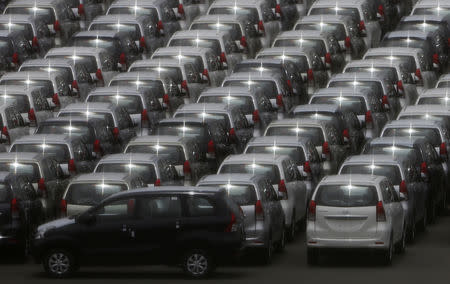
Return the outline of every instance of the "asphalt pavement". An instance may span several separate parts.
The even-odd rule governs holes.
[[[329,254],[322,256],[320,265],[316,267],[309,267],[306,263],[305,233],[300,233],[295,241],[287,245],[285,251],[276,255],[271,265],[265,266],[256,264],[254,259],[250,258],[235,266],[224,268],[218,268],[216,273],[211,278],[204,280],[192,280],[185,278],[180,269],[161,266],[153,267],[144,266],[134,267],[96,267],[82,268],[79,273],[69,280],[54,280],[46,278],[41,266],[34,263],[30,260],[23,264],[12,263],[8,261],[8,255],[1,255],[0,274],[0,284],[34,283],[33,284],[58,282],[66,284],[79,283],[85,284],[96,283],[105,283],[109,284],[118,283],[128,284],[141,283],[213,283],[302,283],[314,284],[365,283],[406,283],[410,284],[414,283],[431,284],[436,282],[441,283],[450,283],[450,217],[439,218],[437,223],[428,227],[426,232],[419,234],[414,244],[408,246],[405,254],[401,255],[396,254],[391,267],[385,267],[379,264],[377,257],[364,254],[343,253],[337,254]]]

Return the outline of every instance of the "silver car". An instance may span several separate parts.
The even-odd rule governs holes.
[[[446,87],[444,88],[436,88],[427,90],[420,95],[417,100],[416,105],[434,105],[432,104],[447,106],[449,105],[450,93],[450,88]]]
[[[0,143],[5,145],[9,145],[17,139],[30,133],[30,129],[29,125],[26,125],[18,108],[17,107],[15,102],[6,101],[0,104],[0,118],[1,120],[0,125],[1,129],[0,134]]]
[[[435,87],[438,88],[445,88],[450,87],[450,74],[444,74],[439,77]]]

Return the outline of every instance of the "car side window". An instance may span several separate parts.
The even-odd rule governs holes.
[[[122,220],[130,219],[134,218],[135,214],[135,208],[136,200],[133,198],[122,199],[113,201],[103,205],[95,209],[93,213],[96,217],[98,223],[110,223]]]
[[[297,177],[290,164],[289,161],[286,160],[282,162],[283,171],[285,176],[285,180],[286,182],[290,182],[295,181]]]
[[[210,199],[206,197],[194,196],[189,196],[186,200],[187,207],[188,209],[188,213],[190,217],[198,217],[215,216],[216,214],[216,209],[214,204]]]
[[[236,129],[236,130],[241,129],[248,128],[248,122],[245,116],[242,112],[243,111],[239,110],[234,112],[234,125]]]
[[[149,198],[144,198],[141,202],[139,207],[138,216],[140,218],[177,218],[182,216],[182,211],[181,198],[178,196],[156,196]]]
[[[387,185],[388,188],[391,193],[392,202],[399,202],[400,200],[400,199],[397,192],[391,183],[389,182]]]
[[[390,203],[391,203],[393,196],[392,198],[392,193],[390,189],[386,184],[387,183],[383,183],[381,184],[380,184],[383,200],[383,202],[387,204]]]

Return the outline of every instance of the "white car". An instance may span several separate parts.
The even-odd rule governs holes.
[[[320,251],[327,249],[366,249],[381,252],[384,264],[389,265],[392,261],[394,249],[401,253],[405,250],[406,228],[403,210],[399,196],[391,183],[386,177],[356,174],[352,175],[326,176],[318,185],[309,204],[306,236],[307,248],[307,260],[310,265],[317,264]]]

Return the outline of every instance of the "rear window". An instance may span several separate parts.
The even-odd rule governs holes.
[[[172,39],[169,44],[168,46],[170,47],[175,46],[186,46],[199,47],[208,48],[212,49],[214,53],[218,56],[220,55],[222,51],[219,40],[214,39],[210,39],[194,38],[192,39]]]
[[[302,73],[307,72],[310,68],[308,62],[308,60],[306,56],[286,55],[285,54],[275,55],[266,55],[262,54],[264,55],[258,55],[257,58],[260,59],[275,59],[288,60],[294,62]]]
[[[132,66],[129,71],[132,72],[145,71],[158,73],[160,77],[166,77],[172,79],[175,83],[179,84],[182,82],[183,78],[181,67],[154,66],[135,66],[137,67]],[[141,86],[150,85],[154,80],[139,80],[141,81],[134,80],[130,80],[126,82],[128,85],[137,86]],[[111,87],[117,85],[117,83],[111,83]],[[120,83],[125,83],[125,81],[120,81]],[[116,81],[111,81],[114,82]]]
[[[449,101],[449,98],[445,97],[422,97],[418,100],[418,104],[421,105],[448,105]]]
[[[248,174],[259,175],[263,175],[269,179],[272,184],[278,184],[280,180],[280,174],[279,169],[277,165],[267,164],[259,164],[255,163],[253,164],[226,164],[221,167],[219,174],[233,173]]]
[[[117,51],[121,48],[119,48],[120,44],[119,43],[116,39],[108,37],[75,37],[74,40],[73,45],[75,46],[90,47],[99,48],[103,48],[111,51],[112,50]]]
[[[52,93],[55,93],[53,86],[52,81],[48,80],[35,80],[31,78],[31,79],[26,80],[14,79],[5,79],[1,80],[0,85],[25,85],[28,87],[33,86],[44,87],[48,89],[46,90],[51,90]]]
[[[249,79],[251,80],[229,80],[224,82],[223,87],[228,86],[247,87],[254,86],[260,89],[270,98],[275,98],[278,93],[278,90],[275,82],[274,81],[262,80],[255,80]]]
[[[400,21],[396,28],[396,30],[417,30],[425,32],[425,33],[432,32],[440,28],[446,29],[444,28],[446,28],[444,24],[440,22],[428,20],[424,20],[422,21]]]
[[[410,156],[415,155],[415,151],[414,148],[405,146],[393,145],[379,145],[375,144],[365,148],[363,154],[380,154],[397,156],[403,159]]]
[[[131,145],[127,147],[125,153],[144,153],[162,155],[168,160],[178,165],[183,163],[186,159],[182,146],[172,145],[164,145],[156,144],[154,145]]]
[[[216,210],[215,205],[209,198],[203,197],[192,196],[188,196],[186,200],[188,211],[190,217],[194,217],[215,216],[216,214]]]
[[[416,64],[415,60],[413,56],[401,55],[368,55],[370,56],[365,56],[364,59],[380,59],[384,60],[397,61],[402,63],[405,70],[406,71],[410,73],[414,73],[416,70]]]
[[[229,118],[227,114],[217,113],[211,113],[205,112],[203,113],[177,113],[173,116],[176,118],[198,118],[202,119],[206,121],[210,121],[215,122],[213,121],[218,121],[225,124],[227,129],[230,129],[230,122]]]
[[[61,58],[71,60],[76,64],[74,65],[80,64],[84,65],[89,73],[94,73],[98,70],[96,58],[94,56],[80,55],[48,55],[50,56],[46,56],[46,58]]]
[[[436,8],[438,7],[435,7],[431,8],[418,8],[413,11],[412,15],[446,15],[450,14],[450,8],[443,7],[439,7],[439,9]]]
[[[138,7],[133,6],[129,7],[112,7],[108,10],[108,14],[131,14],[136,16],[145,15],[150,16],[153,18],[158,18],[158,16],[156,8],[142,7]]]
[[[115,127],[113,117],[111,113],[97,112],[91,112],[93,111],[85,112],[79,112],[73,111],[75,112],[63,112],[58,115],[58,117],[65,117],[78,116],[90,118],[90,119],[95,118],[105,120],[107,125],[111,128],[111,129]]]
[[[269,127],[266,132],[265,136],[291,136],[306,137],[310,139],[314,146],[321,146],[325,140],[322,129],[318,127],[292,126],[275,126],[273,127]]]
[[[190,30],[213,30],[224,31],[229,32],[232,39],[236,41],[241,39],[242,35],[242,32],[239,24],[235,23],[225,23],[221,22],[223,23],[194,23],[190,28]]]
[[[340,8],[332,7],[326,7],[324,8],[312,8],[309,13],[309,15],[323,15],[321,14],[330,15],[340,15],[349,16],[351,17],[358,22],[361,20],[359,12],[357,8],[339,7]]]
[[[208,14],[213,15],[219,14],[238,15],[246,15],[253,24],[258,24],[259,19],[259,15],[257,10],[256,8],[244,7],[213,7],[215,8],[211,8]]]
[[[55,20],[55,14],[52,8],[44,8],[32,6],[33,7],[8,7],[4,12],[4,14],[25,14],[34,16],[38,16],[38,17],[43,19],[47,24],[53,24]]]
[[[343,113],[348,112],[353,112],[358,115],[362,115],[366,113],[367,107],[364,98],[360,97],[340,96],[333,97],[329,96],[324,97],[318,96],[311,99],[311,104],[330,104],[335,105],[340,107],[340,109]]]
[[[146,184],[154,184],[157,177],[154,165],[152,164],[143,164],[128,162],[130,163],[103,163],[98,165],[95,172],[100,173],[104,172],[111,173],[127,173],[140,176]]]
[[[295,117],[301,119],[314,119],[322,121],[331,121],[335,120],[337,115],[333,113],[328,112],[324,112],[316,111],[318,112],[312,111],[310,112],[297,112],[295,113]]]
[[[71,122],[63,123],[55,123],[53,124],[44,122],[39,125],[36,131],[36,134],[58,134],[69,135],[75,137],[87,136],[89,137],[93,136],[92,131],[89,126],[84,123]]]
[[[274,43],[273,47],[291,47],[289,46],[297,47],[314,49],[316,53],[322,56],[326,54],[326,47],[324,41],[320,39],[276,39]]]
[[[446,88],[450,87],[450,81],[442,81],[437,84],[437,88]]]
[[[202,137],[206,136],[204,125],[187,123],[179,122],[181,123],[163,123],[158,125],[156,130],[156,134],[159,135],[169,135],[183,137]]]
[[[245,152],[246,153],[255,153],[266,154],[283,155],[287,155],[299,165],[304,163],[305,161],[305,154],[303,150],[303,148],[299,147],[281,146],[277,145],[272,145],[270,146],[249,146]]]
[[[20,71],[41,71],[50,73],[51,72],[60,72],[67,80],[67,82],[72,82],[73,80],[73,75],[72,70],[68,67],[45,66],[44,66],[24,66],[20,68]]]
[[[216,96],[212,96],[204,95],[199,98],[198,103],[222,103],[227,104],[233,106],[237,106],[241,108],[245,115],[246,114],[251,114],[254,110],[254,106],[252,98],[248,96],[230,95]]]
[[[393,165],[381,165],[369,164],[367,165],[348,165],[344,166],[340,172],[340,174],[367,174],[371,175],[384,176],[388,178],[394,185],[400,185],[402,178],[399,166]]]
[[[70,153],[67,145],[63,144],[53,144],[42,143],[38,144],[14,144],[10,151],[13,152],[27,152],[40,153],[46,156],[51,156],[60,163],[64,162],[68,162],[70,159]]]
[[[312,30],[324,32],[328,32],[334,34],[337,40],[342,41],[340,40],[345,40],[346,36],[346,31],[344,25],[339,23],[333,23],[322,22],[318,23],[302,23],[298,24],[295,26],[295,30]]]
[[[17,31],[23,31],[25,36],[27,40],[31,40],[33,37],[33,32],[31,24],[25,23],[17,23],[11,22],[9,23],[0,23],[0,30]]]
[[[96,95],[92,96],[88,96],[87,102],[99,102],[108,103],[121,106],[125,108],[131,114],[139,114],[141,113],[143,108],[142,101],[141,97],[137,96],[129,95]]]
[[[385,75],[387,74],[389,78],[393,80],[393,82],[397,83],[398,79],[398,77],[396,69],[392,67],[348,67],[350,68],[345,68],[345,73],[354,73],[365,72],[369,72],[375,75]]]
[[[375,94],[384,94],[382,86],[380,82],[376,81],[366,81],[355,79],[357,80],[341,81],[332,81],[329,83],[329,87],[352,87],[369,88],[373,90]]]
[[[0,163],[0,171],[5,171],[21,175],[27,176],[30,180],[32,182],[38,182],[41,176],[40,174],[39,167],[37,163],[28,162],[10,161],[3,161],[1,162]]]
[[[219,184],[213,185],[209,184],[207,185],[201,185],[203,186],[220,188],[221,189],[225,189],[229,196],[237,205],[242,206],[255,206],[257,199],[256,191],[253,185],[226,184]]]
[[[427,128],[409,127],[411,128],[386,128],[381,137],[412,137],[410,136],[427,138],[433,146],[439,146],[441,143],[441,138],[438,130],[437,129]]]
[[[127,190],[127,186],[124,184],[119,184],[109,183],[87,183],[73,184],[69,186],[65,199],[67,203],[73,205],[94,206],[100,203],[104,199],[118,192]]]
[[[375,186],[355,185],[321,185],[318,189],[315,197],[315,201],[318,206],[341,207],[359,207],[376,206],[378,202],[378,195]]]
[[[95,23],[95,24],[90,25],[89,30],[110,30],[120,32],[128,32],[132,39],[136,41],[140,39],[141,35],[140,28],[139,30],[139,25],[135,24],[123,23]]]
[[[385,39],[381,42],[381,46],[390,47],[401,47],[418,48],[422,48],[425,41],[424,39],[410,37],[408,38],[404,37],[406,38],[389,38]]]

